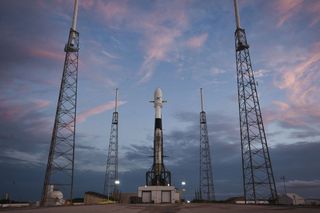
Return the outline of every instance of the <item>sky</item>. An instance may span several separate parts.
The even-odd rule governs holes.
[[[79,0],[78,29],[80,36],[78,94],[75,164],[75,197],[82,197],[85,191],[102,192],[115,92],[115,88],[119,88],[119,163],[120,189],[124,192],[137,192],[137,187],[145,184],[145,172],[152,166],[152,151],[154,122],[153,93],[158,86],[162,89],[165,102],[162,112],[163,117],[165,164],[172,174],[172,182],[179,188],[182,180],[186,181],[186,196],[191,199],[199,185],[199,122],[200,102],[199,89],[203,88],[205,109],[207,117],[216,199],[222,199],[243,194],[234,43],[235,20],[232,0]],[[287,192],[295,192],[306,198],[320,198],[320,113],[318,92],[320,88],[320,0],[239,0],[241,26],[246,30],[257,86],[278,193],[283,193],[282,175],[286,177]],[[73,7],[73,0],[1,0],[0,21],[0,197],[7,191],[14,200],[40,200],[62,73],[65,54],[63,50],[70,29]]]

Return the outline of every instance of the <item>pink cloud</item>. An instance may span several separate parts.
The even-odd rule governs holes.
[[[23,108],[22,106],[14,106],[6,107],[4,103],[0,103],[1,114],[0,114],[2,118],[6,119],[8,121],[18,120],[20,118],[26,113]]]
[[[310,18],[310,22],[309,26],[311,27],[315,25],[319,22],[320,22],[320,2],[318,1],[314,1],[294,0],[282,0],[280,1],[276,1],[275,5],[274,6],[276,11],[278,11],[279,15],[278,24],[277,22],[277,27],[281,27],[293,17],[299,13],[307,14]]]
[[[40,99],[33,101],[33,102],[36,108],[40,109],[48,107],[50,105],[50,101],[46,100],[41,100]]]
[[[174,59],[177,52],[176,52],[179,47],[179,39],[183,33],[188,27],[189,22],[186,13],[186,8],[185,2],[179,1],[173,1],[171,6],[167,5],[164,7],[159,7],[150,14],[146,14],[146,18],[140,22],[141,25],[137,27],[141,28],[146,40],[143,44],[143,46],[145,49],[145,59],[140,69],[139,75],[141,76],[140,83],[143,83],[151,79],[152,75],[154,74],[157,63],[165,61],[170,62]]]
[[[59,61],[63,61],[65,56],[64,56],[63,52],[56,52],[50,51],[43,49],[30,48],[28,51],[30,55],[34,56],[35,57],[43,58],[51,60]]]
[[[289,105],[286,103],[281,101],[273,100],[272,103],[278,107],[281,111],[285,111],[289,109]]]
[[[279,21],[278,19],[277,27],[280,27],[290,18],[297,12],[299,11],[299,10],[302,6],[303,0],[282,0],[280,1],[276,1],[276,10],[279,12],[280,16]]]
[[[140,79],[140,83],[143,83],[149,80],[152,76],[155,70],[156,63],[158,62],[165,61],[169,61],[168,56],[172,50],[173,46],[174,48],[176,38],[180,36],[182,34],[177,30],[173,30],[171,31],[166,29],[162,29],[159,33],[160,34],[156,33],[153,35],[149,36],[149,41],[147,41],[146,54],[145,59],[140,69],[140,70],[139,74],[143,77]]]
[[[79,2],[79,6],[84,8],[85,9],[91,9],[94,4],[95,1],[93,0],[80,0]]]
[[[144,10],[133,4],[129,4],[129,0],[117,1],[100,1],[95,2],[94,7],[101,17],[101,20],[105,22],[109,27],[116,28],[129,29],[143,35],[143,39],[141,43],[145,56],[138,73],[140,79],[140,83],[146,82],[151,78],[155,71],[156,66],[158,62],[169,61],[177,57],[170,57],[174,54],[178,47],[178,40],[182,34],[186,29],[188,25],[188,19],[186,13],[186,6],[189,2],[187,1],[174,0],[167,3],[162,1],[156,2],[154,7],[149,10]]]
[[[313,13],[313,19],[310,24],[311,27],[315,25],[320,22],[320,1],[309,1],[310,5],[308,7],[308,12],[309,10],[312,15]]]
[[[128,21],[128,17],[132,16],[131,15],[128,6],[128,2],[127,0],[117,1],[107,1],[99,0],[95,2],[95,9],[101,16],[103,21],[106,21],[108,25],[121,25]]]
[[[320,89],[320,75],[319,71],[320,67],[320,43],[314,45],[313,49],[310,51],[309,55],[305,56],[305,59],[299,62],[292,65],[288,68],[282,70],[280,82],[275,82],[275,84],[278,88],[286,92],[287,100],[286,102],[272,101],[277,106],[278,110],[271,115],[271,112],[268,116],[268,120],[280,120],[295,125],[302,125],[300,124],[308,125],[309,120],[320,119],[320,112],[319,108],[320,102],[320,98],[318,94]]]
[[[313,97],[314,92],[318,88],[320,89],[318,82],[320,81],[318,72],[320,64],[320,43],[315,45],[315,49],[300,63],[294,65],[291,69],[287,69],[283,71],[281,81],[276,84],[281,89],[287,89],[290,91],[289,95],[289,99],[294,103],[300,105],[304,105],[313,101],[317,97]]]
[[[195,49],[202,47],[203,45],[206,41],[208,37],[208,33],[203,33],[203,34],[196,36],[193,37],[186,41],[186,45],[191,48],[197,48]]]
[[[50,101],[46,100],[39,99],[35,100],[31,100],[29,103],[22,103],[17,101],[5,100],[0,100],[0,116],[8,121],[15,121],[21,119],[22,119],[30,113],[35,112],[48,107],[50,105]]]
[[[18,122],[25,126],[23,130],[24,132],[38,136],[41,134],[47,134],[50,128],[52,128],[52,118],[44,116],[40,111],[45,108],[49,107],[50,101],[46,100],[39,99],[35,100],[32,100],[26,103],[22,102],[7,100],[0,100],[0,117],[5,121],[9,123]]]
[[[77,123],[81,123],[85,121],[90,117],[104,112],[110,110],[114,109],[115,103],[116,102],[113,101],[102,104],[87,110],[82,112],[77,115]],[[126,103],[125,101],[119,101],[118,104],[118,106],[120,106]]]

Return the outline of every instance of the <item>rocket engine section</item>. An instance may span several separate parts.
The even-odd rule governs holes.
[[[154,153],[153,158],[154,158],[152,167],[146,174],[146,185],[151,186],[166,186],[171,185],[171,173],[167,170],[166,169],[163,162],[163,142],[162,119],[162,114],[161,112],[164,101],[163,100],[162,92],[160,88],[156,88],[154,95],[154,100],[150,102],[154,102],[155,114],[155,119],[154,142]]]

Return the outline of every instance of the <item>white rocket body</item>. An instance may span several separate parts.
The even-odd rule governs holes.
[[[162,116],[161,114],[161,110],[163,103],[162,92],[160,88],[158,88],[155,90],[154,97],[154,102],[155,114],[155,118],[160,118],[160,120]]]
[[[160,88],[155,89],[154,98],[155,118],[155,125],[154,144],[154,161],[156,173],[160,174],[162,170],[163,164],[163,142],[162,123],[162,113],[161,113],[163,102],[162,92]]]

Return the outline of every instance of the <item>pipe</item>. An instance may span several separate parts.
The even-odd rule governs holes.
[[[235,13],[236,25],[237,29],[241,28],[240,25],[240,18],[238,8],[238,0],[234,0],[234,9]]]
[[[74,10],[72,24],[72,28],[75,32],[76,30],[77,23],[78,9],[78,0],[75,0],[74,5]]]

